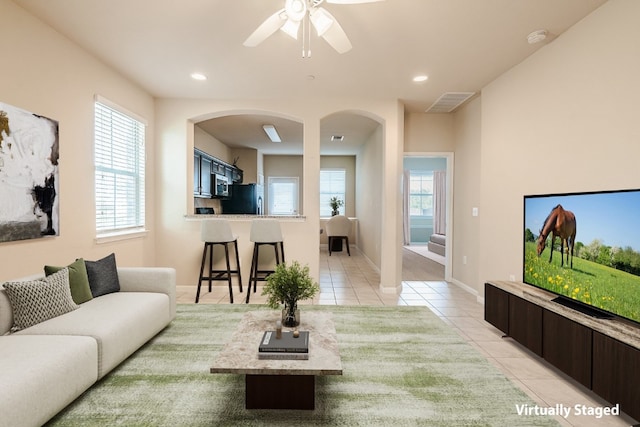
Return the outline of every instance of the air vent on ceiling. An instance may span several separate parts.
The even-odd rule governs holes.
[[[331,136],[331,141],[340,142],[344,141],[344,135],[335,135]]]
[[[474,95],[475,95],[475,92],[447,92],[438,98],[426,111],[428,113],[449,113],[453,111]]]

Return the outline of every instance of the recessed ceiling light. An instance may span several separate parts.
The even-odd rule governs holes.
[[[207,80],[207,76],[201,73],[200,73],[195,72],[191,74],[191,78],[195,80],[202,81],[203,81]]]
[[[428,76],[426,75],[418,75],[413,78],[414,83],[415,82],[423,82],[428,80]]]
[[[344,139],[344,135],[335,135],[331,136],[331,141],[342,142]]]

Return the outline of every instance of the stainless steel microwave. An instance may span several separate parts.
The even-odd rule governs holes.
[[[229,197],[229,182],[228,178],[222,175],[217,174],[213,174],[212,179],[213,177],[213,192],[215,197]]]

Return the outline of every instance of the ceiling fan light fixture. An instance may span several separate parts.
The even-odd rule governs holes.
[[[317,36],[323,36],[329,28],[333,25],[334,21],[323,9],[313,9],[310,13],[310,19],[313,25],[317,32]]]
[[[288,19],[285,23],[280,29],[285,33],[291,37],[297,40],[300,25],[300,21],[295,21],[291,19]]]
[[[304,17],[307,11],[307,5],[305,0],[286,0],[285,6],[285,10],[289,19],[300,22]]]
[[[280,137],[274,125],[268,124],[262,125],[265,132],[272,142],[282,142]]]

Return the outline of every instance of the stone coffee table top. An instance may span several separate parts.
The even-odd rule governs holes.
[[[247,312],[239,323],[229,343],[224,347],[215,360],[211,368],[210,373],[228,373],[254,375],[342,375],[342,367],[334,323],[330,312],[309,311],[301,310],[301,325],[297,328],[301,331],[309,331],[309,360],[266,360],[258,358],[258,347],[265,331],[275,329],[276,321],[280,319],[281,315],[279,311],[264,310]]]

